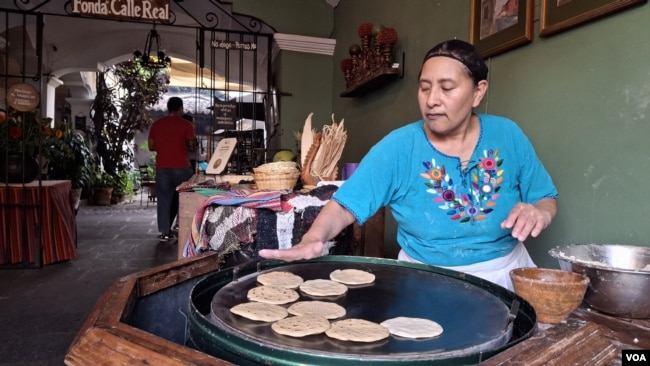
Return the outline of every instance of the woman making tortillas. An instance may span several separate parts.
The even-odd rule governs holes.
[[[392,131],[371,149],[361,162],[355,172],[324,207],[309,230],[297,245],[289,249],[259,250],[260,257],[287,260],[311,259],[323,255],[323,245],[355,221],[362,224],[383,206],[389,205],[397,222],[397,240],[401,248],[397,259],[429,264],[471,274],[512,289],[508,271],[514,268],[535,266],[523,243],[529,236],[536,237],[550,224],[557,211],[556,199],[558,194],[550,176],[538,158],[528,138],[514,122],[504,117],[473,113],[473,109],[479,105],[488,88],[487,67],[472,44],[457,40],[449,40],[434,47],[426,54],[419,77],[418,98],[422,119]]]

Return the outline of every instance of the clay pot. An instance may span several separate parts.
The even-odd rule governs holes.
[[[7,183],[29,183],[35,180],[40,175],[40,167],[38,161],[32,157],[24,156],[21,154],[13,154],[11,153],[7,155],[0,154],[0,181]]]
[[[111,201],[113,189],[113,187],[93,187],[93,201],[95,205],[106,206],[111,205]]]
[[[530,303],[536,311],[539,322],[551,324],[559,323],[566,319],[581,304],[590,281],[588,277],[581,274],[556,269],[540,268],[516,268],[509,273],[516,293]]]

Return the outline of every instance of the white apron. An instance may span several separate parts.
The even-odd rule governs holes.
[[[509,274],[512,269],[523,267],[537,267],[529,255],[523,243],[519,242],[511,252],[505,256],[486,261],[468,265],[448,267],[442,266],[437,266],[439,267],[469,274],[497,284],[510,290],[514,291],[512,283]],[[401,249],[398,255],[398,260],[415,263],[424,263],[414,259],[409,256]]]

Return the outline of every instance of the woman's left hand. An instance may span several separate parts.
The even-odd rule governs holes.
[[[512,229],[512,236],[523,242],[530,236],[537,237],[545,228],[549,226],[556,212],[557,208],[555,199],[543,199],[534,205],[526,203],[517,203],[510,212],[507,218],[501,224],[501,228],[506,229]]]

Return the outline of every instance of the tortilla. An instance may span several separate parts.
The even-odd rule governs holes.
[[[443,333],[443,328],[437,323],[431,320],[422,318],[402,317],[396,317],[385,321],[380,324],[388,329],[388,331],[393,335],[408,338],[430,338],[438,336]]]
[[[278,305],[285,304],[295,301],[299,298],[299,295],[296,291],[276,286],[259,286],[253,288],[248,291],[247,296],[248,300],[270,304],[274,304]]]
[[[272,272],[264,273],[257,276],[257,282],[263,285],[276,286],[292,289],[298,288],[304,281],[303,278],[290,272],[284,271],[274,271]]]
[[[324,317],[316,315],[303,315],[301,316],[295,316],[282,319],[276,322],[271,325],[272,330],[280,334],[281,334],[293,337],[304,337],[309,335],[320,334],[326,331],[330,326],[329,321]]]
[[[345,308],[333,302],[317,301],[302,301],[292,304],[287,310],[289,314],[298,315],[319,315],[329,319],[334,319],[342,317],[346,314]]]
[[[327,336],[338,340],[360,342],[375,342],[389,337],[389,333],[388,329],[381,325],[376,323],[361,319],[352,318],[337,321],[331,324],[331,327],[325,332]]]
[[[273,322],[288,317],[288,312],[284,307],[277,305],[258,302],[249,302],[236,305],[230,309],[231,312],[240,316],[253,320],[267,322]]]
[[[300,285],[300,290],[307,294],[315,296],[336,296],[344,294],[347,292],[347,287],[343,284],[334,281],[321,279],[316,279],[314,280],[309,280]]]
[[[375,275],[369,272],[361,270],[355,269],[338,269],[330,273],[330,279],[334,281],[348,285],[356,285],[369,284],[375,282]]]

